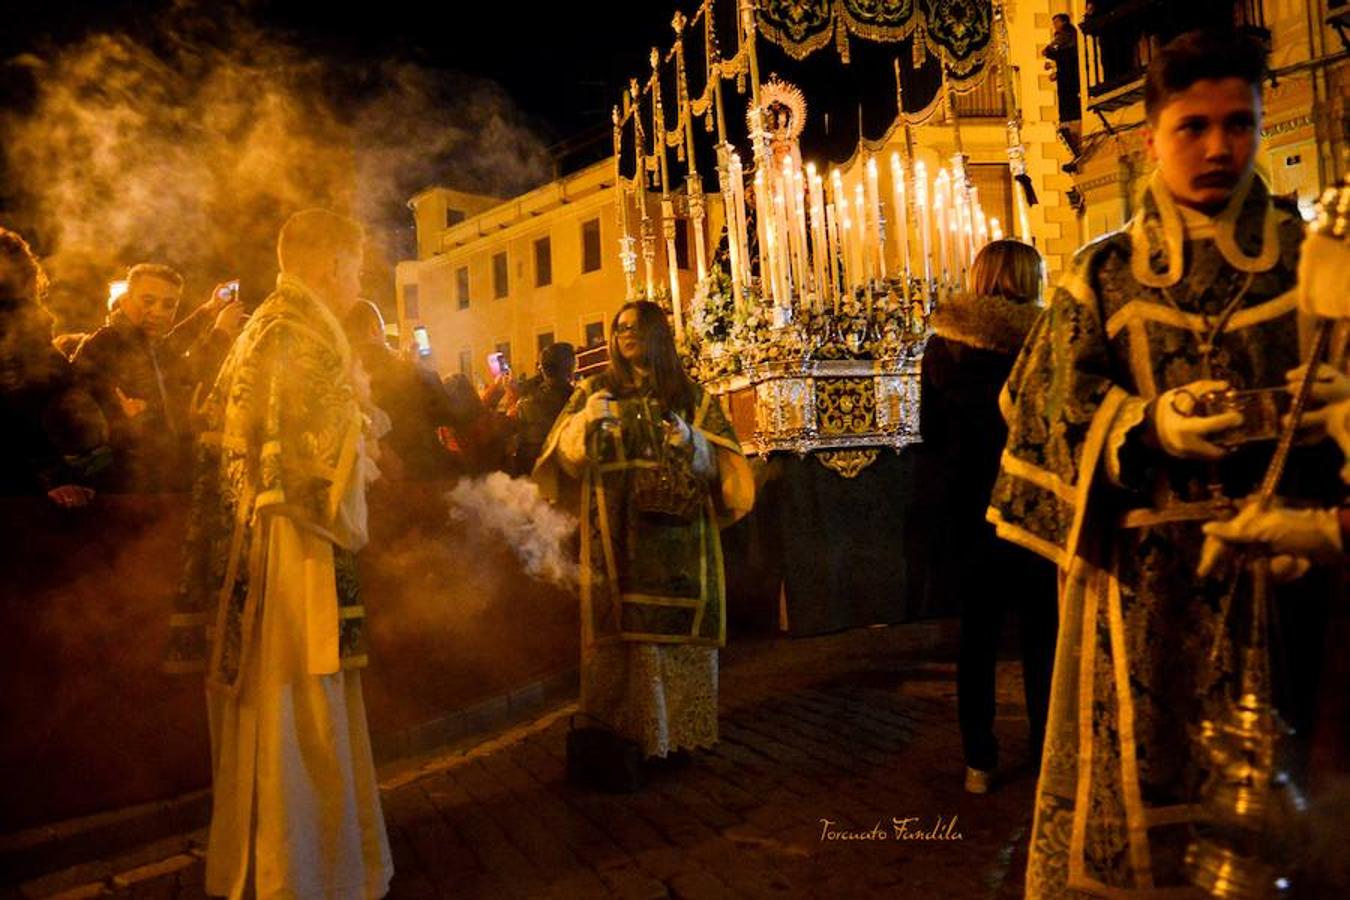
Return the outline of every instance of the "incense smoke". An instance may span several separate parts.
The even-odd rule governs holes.
[[[323,58],[248,21],[242,5],[181,3],[148,23],[132,23],[140,37],[124,32],[94,34],[70,46],[37,50],[0,63],[0,91],[8,102],[0,110],[0,222],[25,234],[40,252],[54,284],[52,304],[64,328],[92,328],[102,320],[105,285],[130,263],[150,259],[178,266],[189,282],[184,307],[193,305],[218,281],[239,277],[245,299],[259,300],[270,289],[275,271],[274,246],[280,223],[294,210],[318,204],[351,213],[371,226],[375,240],[367,252],[367,295],[389,309],[393,288],[392,263],[403,253],[410,222],[405,200],[419,189],[436,183],[506,197],[546,180],[550,170],[544,145],[501,89],[487,80],[441,72],[402,60],[357,61]]]
[[[527,574],[536,579],[561,587],[573,587],[578,581],[578,565],[568,551],[568,543],[577,526],[577,520],[546,502],[533,482],[525,478],[513,479],[501,472],[494,472],[482,478],[461,480],[447,496],[451,504],[451,517],[483,532],[498,535],[512,547]]]

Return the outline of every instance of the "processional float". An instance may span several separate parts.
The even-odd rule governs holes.
[[[919,370],[931,312],[951,293],[966,288],[974,255],[986,242],[1004,237],[1003,225],[985,213],[969,173],[954,96],[1001,72],[1008,109],[1009,163],[1013,180],[1024,181],[1023,153],[1001,4],[976,4],[970,35],[982,35],[991,51],[963,72],[955,70],[924,31],[936,27],[916,10],[897,33],[911,36],[915,62],[931,51],[941,64],[941,90],[919,117],[906,117],[899,60],[895,64],[901,146],[887,155],[863,141],[849,164],[827,170],[803,159],[799,141],[806,122],[807,100],[799,88],[775,76],[762,81],[756,44],[767,5],[750,0],[705,0],[692,16],[674,15],[674,43],[665,54],[653,48],[646,80],[634,79],[612,113],[620,261],[628,295],[666,304],[694,376],[723,398],[749,453],[808,452],[846,478],[857,474],[882,452],[918,441]],[[949,164],[932,171],[916,156],[911,125],[945,111],[956,150]],[[714,142],[722,235],[712,261],[707,250],[712,211],[699,173],[696,119]],[[744,99],[749,160],[744,160],[728,133],[729,82]],[[695,284],[691,297],[683,297],[677,269],[677,229],[691,227]],[[702,37],[704,89],[692,92],[685,42]],[[735,52],[723,57],[716,24],[724,6],[733,11]],[[1025,198],[1014,190],[1018,236],[1029,241]],[[674,75],[674,98],[663,95],[663,75]]]

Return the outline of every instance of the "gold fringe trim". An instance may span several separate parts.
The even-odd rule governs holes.
[[[1144,421],[1147,410],[1147,402],[1139,397],[1127,397],[1122,403],[1114,420],[1108,431],[1106,446],[1106,470],[1108,479],[1117,486],[1121,486],[1121,471],[1119,453],[1130,431]]]
[[[1134,707],[1129,676],[1119,580],[1113,574],[1108,576],[1108,618],[1117,708],[1117,724],[1120,743],[1121,779],[1129,845],[1130,864],[1137,884],[1145,888],[1153,888],[1152,867],[1142,795],[1140,791]]]
[[[820,31],[801,40],[796,39],[761,16],[756,15],[756,29],[795,60],[799,61],[833,41],[843,63],[849,63],[848,41],[852,35],[880,43],[896,43],[914,37],[914,68],[922,64],[924,52],[933,52],[942,64],[948,66],[955,77],[964,78],[977,69],[986,66],[989,56],[995,52],[991,21],[991,38],[986,46],[963,59],[953,56],[949,49],[927,38],[927,18],[917,4],[904,24],[896,26],[884,26],[861,21],[853,16],[841,0],[836,0],[830,14],[830,22]]]
[[[1068,853],[1068,886],[1077,887],[1087,880],[1085,858],[1087,819],[1086,811],[1090,808],[1093,755],[1092,751],[1093,735],[1092,719],[1093,711],[1097,623],[1101,573],[1093,568],[1087,575],[1083,586],[1084,602],[1079,636],[1077,700],[1077,774],[1075,782],[1075,795]]]

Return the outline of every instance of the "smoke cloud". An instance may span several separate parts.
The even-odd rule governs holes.
[[[578,524],[574,518],[545,501],[534,483],[527,479],[513,479],[501,472],[495,472],[482,478],[461,480],[447,496],[451,506],[451,517],[483,532],[499,536],[512,547],[526,573],[536,579],[564,588],[576,585],[579,576],[578,565],[569,552],[568,543]]]
[[[143,260],[165,261],[185,272],[189,306],[219,281],[239,276],[245,299],[258,299],[269,290],[275,273],[274,240],[282,220],[300,207],[322,205],[349,212],[373,227],[377,240],[367,254],[367,294],[388,309],[393,294],[392,266],[411,233],[406,198],[431,183],[508,197],[547,179],[550,171],[545,145],[503,91],[490,81],[431,69],[403,59],[363,61],[317,56],[294,39],[263,31],[232,4],[181,3],[139,32],[95,33],[65,47],[37,50],[2,62],[0,77],[7,102],[0,114],[5,203],[0,221],[34,240],[54,280],[53,306],[65,329],[96,327],[104,313],[105,287],[126,265]]]

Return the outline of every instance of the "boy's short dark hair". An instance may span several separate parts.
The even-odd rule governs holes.
[[[1255,39],[1232,31],[1205,30],[1184,33],[1165,45],[1150,63],[1145,80],[1145,111],[1149,122],[1155,122],[1159,113],[1170,97],[1185,90],[1198,81],[1210,79],[1239,78],[1258,89],[1267,72],[1265,48]]]
[[[555,342],[544,349],[540,358],[540,369],[547,375],[555,380],[566,380],[574,374],[576,366],[576,354],[573,345],[567,342]]]

